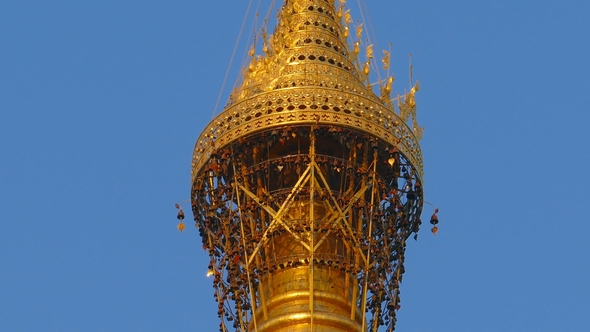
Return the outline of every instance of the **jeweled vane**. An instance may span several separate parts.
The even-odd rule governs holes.
[[[407,239],[419,230],[423,199],[422,183],[423,164],[419,141],[423,131],[416,122],[415,86],[393,104],[391,95],[393,76],[380,83],[380,97],[367,86],[370,65],[380,61],[389,68],[389,51],[383,59],[374,59],[372,45],[366,45],[366,54],[361,54],[359,44],[348,40],[350,28],[362,35],[362,26],[352,26],[351,14],[344,7],[344,1],[324,0],[286,0],[279,12],[277,26],[272,34],[263,38],[263,54],[250,53],[251,60],[224,110],[209,124],[196,143],[192,168],[192,209],[203,247],[210,256],[209,274],[213,279],[221,331],[393,331],[400,303],[399,288],[404,271],[404,255]]]

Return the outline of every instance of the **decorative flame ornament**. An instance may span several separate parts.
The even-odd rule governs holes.
[[[435,237],[438,231],[438,227],[437,226],[433,226],[431,230],[434,235]]]

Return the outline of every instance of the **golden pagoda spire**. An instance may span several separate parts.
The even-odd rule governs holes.
[[[272,34],[262,36],[262,54],[257,55],[253,46],[250,53],[251,61],[243,70],[242,80],[233,93],[226,107],[206,128],[196,143],[192,167],[192,211],[204,248],[210,255],[209,271],[212,275],[221,323],[220,331],[292,332],[315,331],[363,332],[394,329],[396,312],[399,308],[399,285],[403,274],[406,239],[419,231],[423,203],[422,184],[422,157],[419,142],[422,132],[415,119],[417,85],[395,105],[391,101],[393,75],[379,83],[381,96],[375,95],[368,84],[370,67],[374,60],[372,45],[366,46],[366,63],[359,60],[360,42],[348,43],[352,19],[342,0],[285,0],[278,14],[277,26]],[[353,29],[361,36],[361,25]]]

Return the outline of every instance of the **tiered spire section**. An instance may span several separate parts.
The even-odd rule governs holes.
[[[367,85],[373,51],[368,46],[363,63],[359,43],[347,44],[352,21],[341,0],[336,5],[333,0],[286,0],[279,12],[277,27],[271,36],[262,35],[262,55],[256,55],[253,47],[251,63],[244,70],[241,83],[232,94],[224,111],[211,122],[197,141],[193,158],[191,207],[204,249],[209,253],[221,331],[292,332],[334,332],[394,331],[396,311],[400,308],[399,285],[403,276],[406,240],[419,231],[422,206],[422,159],[419,143],[421,129],[415,122],[414,88],[398,102],[397,112],[390,97],[392,76],[379,84],[381,96],[377,96]],[[354,30],[358,39],[363,28],[356,26]]]
[[[263,55],[252,55],[252,60],[244,74],[243,83],[238,92],[236,100],[243,99],[258,93],[279,89],[294,87],[322,87],[340,89],[365,91],[359,87],[361,78],[354,63],[356,59],[357,54],[349,52],[347,43],[348,27],[344,27],[340,24],[343,14],[343,7],[336,9],[332,1],[316,0],[309,1],[301,0],[290,0],[279,12],[277,29],[268,39],[263,33]]]
[[[262,34],[262,55],[256,55],[254,44],[250,52],[251,62],[243,71],[241,83],[234,89],[223,112],[213,120],[197,142],[193,167],[198,167],[205,159],[201,158],[218,143],[237,138],[236,133],[246,133],[266,125],[286,123],[283,116],[276,116],[280,111],[299,109],[307,112],[291,114],[290,121],[313,123],[319,116],[321,122],[356,123],[357,127],[368,130],[387,141],[394,141],[418,168],[418,172],[422,175],[423,162],[419,145],[423,130],[416,121],[416,107],[414,96],[420,85],[414,86],[409,93],[397,98],[397,104],[391,96],[393,76],[386,78],[378,84],[381,96],[376,96],[368,86],[368,78],[373,57],[372,45],[368,46],[364,54],[365,62],[360,59],[361,50],[359,40],[349,47],[348,38],[353,29],[358,39],[362,33],[362,26],[352,27],[350,12],[345,7],[345,0],[339,0],[337,6],[334,0],[286,0],[278,15],[277,27],[272,35]],[[258,111],[244,112],[248,107],[256,106]],[[389,67],[389,54],[382,61]]]

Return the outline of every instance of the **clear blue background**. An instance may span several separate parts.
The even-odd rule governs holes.
[[[0,9],[0,331],[217,331],[218,322],[211,281],[205,277],[207,260],[196,231],[190,223],[183,234],[177,233],[174,204],[189,197],[191,155],[195,140],[212,116],[248,3],[242,0],[206,1],[3,1]],[[425,226],[418,241],[409,243],[397,331],[590,331],[590,289],[589,150],[590,2],[579,0],[547,1],[478,1],[456,0],[376,1],[366,1],[377,43],[375,55],[392,42],[392,60],[397,79],[393,90],[402,92],[409,87],[407,53],[413,53],[414,75],[422,84],[417,96],[420,124],[426,129],[423,141],[426,199],[440,208],[440,232],[435,238]],[[242,43],[220,102],[224,104],[248,45]],[[263,15],[269,1],[260,5]]]

